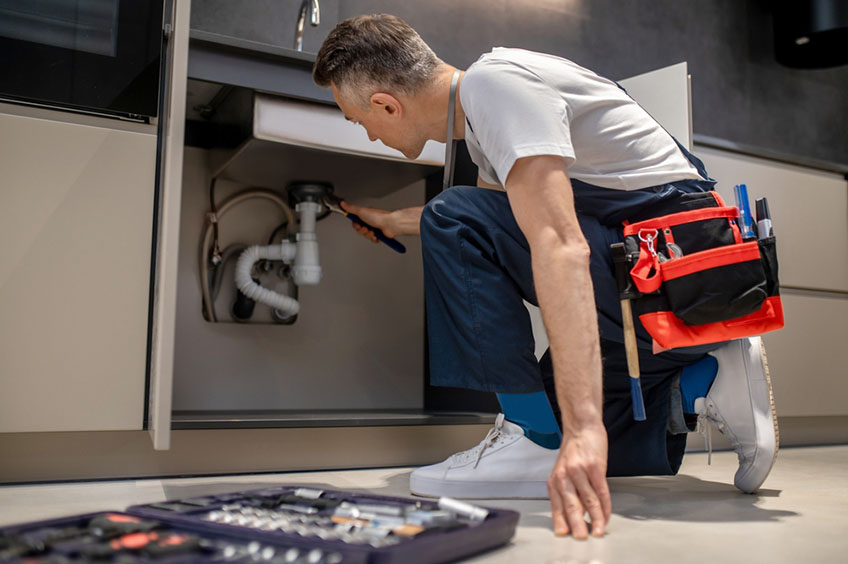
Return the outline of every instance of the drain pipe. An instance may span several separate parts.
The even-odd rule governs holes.
[[[322,271],[319,260],[319,251],[316,230],[316,216],[323,210],[322,205],[314,201],[304,201],[296,204],[296,210],[300,215],[300,229],[296,236],[296,253],[292,270],[292,276],[296,285],[316,285],[320,282]]]
[[[238,289],[249,298],[279,310],[287,315],[296,315],[299,311],[299,303],[291,297],[270,290],[253,281],[251,274],[255,263],[261,260],[276,260],[291,263],[295,256],[296,250],[295,244],[285,240],[282,244],[263,246],[255,245],[247,248],[240,256],[237,262],[235,270],[235,282]]]
[[[248,248],[241,254],[237,262],[235,272],[235,282],[238,289],[247,297],[279,311],[283,318],[299,314],[299,302],[293,298],[263,287],[254,281],[251,274],[255,263],[261,260],[270,260],[281,261],[287,264],[295,263],[292,269],[292,277],[296,285],[318,285],[322,276],[322,268],[319,261],[319,251],[316,230],[316,217],[322,210],[321,204],[311,199],[297,204],[296,210],[300,216],[300,229],[296,236],[296,242],[285,241],[277,245],[255,245]]]

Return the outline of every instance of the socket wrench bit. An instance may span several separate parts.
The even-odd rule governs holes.
[[[231,523],[240,526],[244,526],[249,522],[249,518],[243,515],[236,515]]]
[[[206,514],[203,518],[204,520],[213,521],[218,521],[223,517],[224,513],[220,511],[213,511]]]

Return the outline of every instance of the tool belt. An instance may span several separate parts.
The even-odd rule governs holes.
[[[713,343],[760,334],[782,328],[785,322],[779,293],[778,266],[774,237],[743,240],[737,223],[738,211],[736,207],[728,207],[715,191],[682,194],[679,198],[652,208],[650,216],[624,222],[624,244],[626,268],[629,273],[621,297],[631,299],[634,313],[660,348],[667,349]]]

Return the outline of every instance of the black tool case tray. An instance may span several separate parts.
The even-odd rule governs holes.
[[[208,543],[228,544],[246,549],[249,544],[255,540],[237,531],[212,530],[208,527],[184,526],[164,519],[144,517],[119,511],[104,511],[98,512],[14,525],[0,528],[0,536],[15,535],[37,536],[49,529],[60,530],[70,528],[85,527],[93,518],[107,515],[156,521],[158,525],[155,530],[160,533],[166,533],[191,536]],[[60,562],[74,564],[93,562],[100,564],[118,563],[123,564],[208,564],[214,562],[245,562],[244,557],[240,560],[225,557],[221,554],[208,550],[154,557],[150,557],[140,553],[124,551],[115,554],[113,558],[80,556],[77,549],[86,544],[72,538],[46,553],[14,558],[0,556],[0,562],[10,562],[19,563]],[[272,547],[281,555],[291,548],[299,548],[304,556],[311,549],[317,548],[314,544],[264,540],[260,542],[262,548]],[[367,554],[336,551],[332,551],[336,557],[333,561],[339,564],[367,564]],[[121,535],[115,535],[108,539],[116,539]],[[96,543],[86,543],[90,546]]]
[[[228,524],[207,521],[202,518],[211,511],[259,497],[272,497],[294,492],[300,488],[315,488],[307,485],[283,485],[276,487],[168,501],[128,507],[127,513],[145,518],[168,522],[191,530],[232,535],[259,541],[298,547],[319,548],[328,552],[343,553],[346,562],[362,562],[368,564],[430,564],[452,562],[499,547],[509,542],[514,535],[520,515],[513,510],[486,508],[488,515],[484,520],[463,528],[423,534],[391,546],[377,547],[295,534],[276,530],[269,531]],[[324,497],[339,498],[356,503],[423,504],[435,506],[435,500],[384,496],[350,491],[323,490]],[[207,505],[200,506],[198,500]]]

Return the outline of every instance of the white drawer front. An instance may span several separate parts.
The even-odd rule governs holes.
[[[708,148],[696,147],[695,154],[704,161],[710,175],[718,181],[717,190],[729,205],[735,205],[734,188],[735,184],[746,184],[753,214],[755,198],[768,197],[777,242],[781,285],[803,288],[848,292],[848,182],[838,174],[823,172]]]

